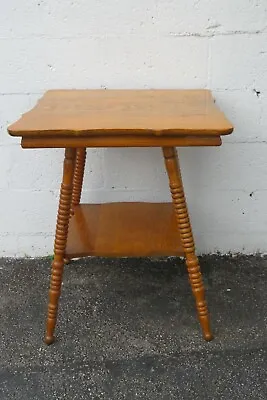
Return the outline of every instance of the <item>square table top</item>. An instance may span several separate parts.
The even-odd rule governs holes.
[[[88,137],[95,135],[126,135],[179,136],[193,135],[198,136],[217,136],[229,134],[234,130],[231,124],[217,107],[209,90],[100,90],[48,90],[32,110],[26,113],[16,122],[7,129],[12,136],[32,137],[32,139],[40,137],[45,138],[56,138],[63,137],[67,138]]]

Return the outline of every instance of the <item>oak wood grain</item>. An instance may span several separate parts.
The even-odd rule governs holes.
[[[54,260],[52,264],[46,336],[45,341],[50,345],[54,340],[54,336],[64,263],[71,258],[83,256],[155,256],[184,255],[203,333],[206,340],[212,339],[203,283],[190,223],[178,160],[176,156],[175,147],[194,146],[221,146],[221,135],[231,134],[233,127],[216,105],[210,91],[206,90],[53,90],[45,93],[36,106],[8,128],[10,135],[21,137],[22,148],[66,148],[56,230]],[[81,194],[86,152],[86,147],[162,147],[169,180],[173,204],[163,203],[113,203],[93,205],[79,204]]]
[[[75,207],[74,214],[71,218],[70,222],[68,240],[66,250],[66,255],[71,258],[86,256],[109,256],[113,257],[126,256],[152,256],[175,255],[183,255],[179,233],[177,228],[172,204],[166,203],[121,203],[89,204],[83,204]]]
[[[45,93],[34,108],[25,114],[15,123],[8,127],[9,133],[14,136],[53,136],[70,136],[74,137],[96,135],[124,135],[128,134],[143,135],[200,135],[204,136],[215,135],[223,135],[231,133],[234,128],[215,104],[211,92],[207,90],[52,90]]]
[[[162,136],[161,137],[149,135],[130,135],[120,135],[98,136],[96,135],[88,137],[23,137],[21,142],[22,148],[63,148],[67,147],[71,148],[88,147],[88,148],[92,147],[96,148],[101,147],[156,147],[175,146],[179,147],[212,146],[220,146],[222,142],[220,136]]]

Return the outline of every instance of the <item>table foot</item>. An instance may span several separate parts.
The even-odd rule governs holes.
[[[188,271],[189,277],[190,282],[193,294],[195,298],[198,315],[203,334],[205,340],[209,341],[213,339],[213,336],[211,332],[209,318],[208,309],[207,304],[205,298],[205,291],[201,272],[198,259],[194,254],[186,254],[186,263]]]
[[[45,336],[44,342],[46,343],[44,344],[51,345],[53,342],[54,344],[55,338],[54,336]]]
[[[204,333],[203,335],[205,340],[208,342],[213,340],[214,338],[214,336],[210,333],[205,333],[207,334]]]
[[[64,264],[67,265],[71,263],[72,259],[67,257],[64,257]]]

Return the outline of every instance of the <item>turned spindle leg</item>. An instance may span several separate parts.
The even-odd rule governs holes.
[[[74,210],[75,206],[79,205],[81,196],[83,181],[84,172],[86,157],[86,148],[78,148],[76,153],[75,170],[74,169],[73,186],[72,198],[71,207],[71,214],[74,214]]]
[[[49,299],[48,310],[45,341],[47,345],[54,342],[54,332],[56,324],[58,305],[60,295],[64,264],[64,257],[67,240],[72,194],[73,180],[75,161],[76,149],[67,148],[65,151],[65,155],[63,171],[63,177],[61,187],[58,211],[54,249],[54,259],[52,263],[51,280],[50,279]]]
[[[203,281],[198,259],[195,254],[195,248],[193,236],[184,193],[182,179],[178,160],[175,148],[171,147],[164,147],[163,152],[166,168],[169,178],[170,187],[174,208],[176,218],[183,248],[185,255],[188,272],[192,290],[195,297],[197,310],[204,337],[207,341],[212,340],[213,337],[211,332],[207,306],[205,297]]]
[[[70,215],[74,215],[74,212],[75,206],[79,205],[81,196],[83,182],[84,172],[86,157],[86,148],[77,148],[76,150],[75,169],[74,167],[73,186],[72,193],[71,208]],[[71,258],[70,258],[66,256],[65,255],[64,260],[65,265],[69,264],[71,262]]]

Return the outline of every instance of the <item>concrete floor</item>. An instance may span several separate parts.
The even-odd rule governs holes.
[[[39,399],[117,399],[177,399],[267,399],[267,338],[266,334],[267,310],[267,258],[256,257],[230,257],[208,256],[201,259],[215,339],[208,344],[202,340],[184,264],[179,260],[119,259],[115,260],[94,258],[76,261],[66,267],[58,325],[57,342],[48,348],[43,342],[43,335],[50,261],[46,259],[0,260],[0,308],[1,312],[0,375],[0,399]]]

